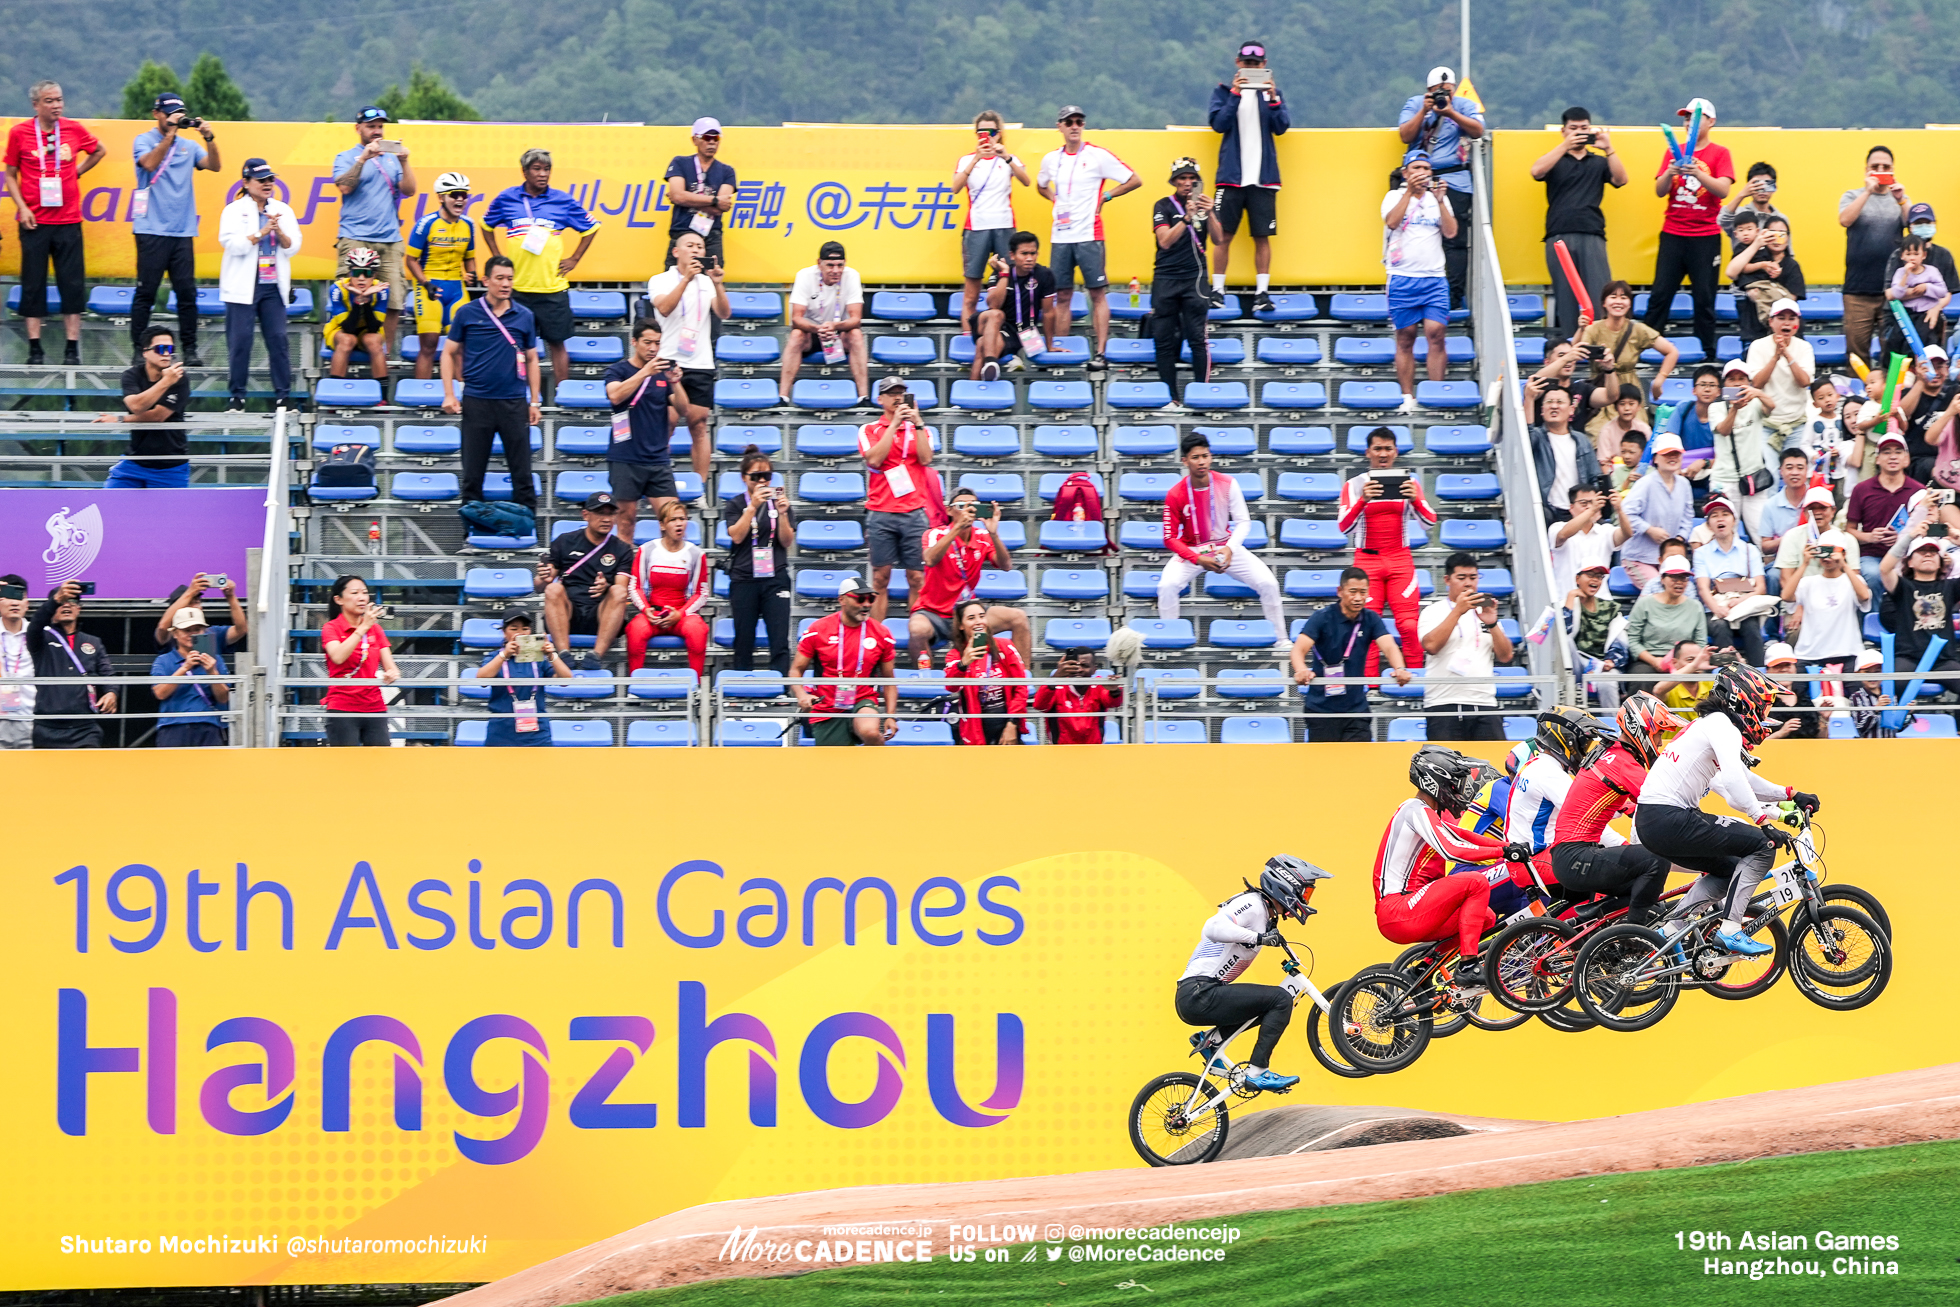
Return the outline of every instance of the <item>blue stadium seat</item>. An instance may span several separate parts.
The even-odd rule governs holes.
[[[779,404],[779,394],[775,378],[720,378],[714,385],[714,403],[717,408],[741,411],[772,408]]]
[[[784,679],[772,670],[726,670],[716,673],[714,684],[724,698],[749,699],[769,699],[783,696],[786,692]]]
[[[1058,552],[1094,552],[1102,550],[1108,542],[1104,526],[1102,522],[1066,522],[1049,520],[1041,523],[1038,536],[1041,549]]]
[[[1005,519],[999,525],[998,535],[1003,544],[1010,550],[1024,548],[1027,542],[1025,524],[1017,519]]]
[[[1340,384],[1338,398],[1342,406],[1354,409],[1392,409],[1398,407],[1401,401],[1401,392],[1396,382],[1376,382],[1348,381]]]
[[[1015,384],[1008,380],[978,381],[961,379],[953,382],[950,391],[950,402],[955,408],[977,412],[1000,412],[1011,411],[1017,403]]]
[[[1186,386],[1183,401],[1188,408],[1196,410],[1229,410],[1249,407],[1252,401],[1246,383],[1233,381],[1229,382],[1193,382]]]
[[[1255,311],[1253,316],[1263,322],[1308,321],[1318,316],[1319,310],[1315,295],[1295,292],[1273,295],[1274,308],[1269,311]]]
[[[715,343],[716,362],[734,365],[767,365],[779,362],[781,357],[781,341],[772,335],[760,334],[723,334]]]
[[[1379,424],[1354,425],[1347,428],[1346,445],[1348,451],[1358,455],[1365,454],[1368,436],[1375,430],[1379,429]],[[1411,452],[1414,447],[1412,428],[1399,424],[1388,424],[1388,429],[1396,436],[1398,452],[1405,454]]]
[[[1282,472],[1277,480],[1276,493],[1280,499],[1310,502],[1333,502],[1339,498],[1341,479],[1338,474],[1330,472],[1301,473],[1297,472]]]
[[[1523,322],[1540,321],[1545,317],[1545,304],[1543,296],[1535,294],[1508,294],[1506,298],[1512,322]]]
[[[1677,366],[1690,367],[1707,361],[1707,355],[1699,340],[1692,337],[1667,337],[1668,342],[1676,348],[1679,354]],[[1661,352],[1653,347],[1641,352],[1640,358],[1643,363],[1658,364],[1662,358]]]
[[[1203,744],[1208,741],[1204,721],[1196,718],[1173,718],[1146,722],[1144,730],[1144,744]]]
[[[1495,691],[1497,699],[1513,699],[1526,697],[1534,692],[1526,679],[1529,674],[1527,669],[1520,667],[1497,667],[1494,674],[1499,681]]]
[[[1026,599],[1028,595],[1027,580],[1020,571],[1002,571],[991,568],[983,568],[980,580],[974,590],[975,597],[994,603],[1017,603]]]
[[[340,444],[355,444],[378,450],[381,444],[381,427],[374,425],[321,424],[315,427],[312,448],[316,451],[325,452]]]
[[[756,445],[761,453],[772,456],[779,454],[783,448],[784,439],[782,429],[774,426],[753,426],[730,424],[720,424],[715,431],[716,452],[731,456],[740,455],[749,443]],[[588,428],[594,431],[609,435],[607,428]],[[566,428],[559,427],[561,447]]]
[[[1090,356],[1089,338],[1078,335],[1065,335],[1052,339],[1053,348],[1037,352],[1031,361],[1038,365],[1047,367],[1066,366],[1080,366],[1087,363]]]
[[[716,732],[717,743],[723,747],[784,747],[792,743],[793,736],[785,736],[783,720],[774,718],[740,718],[724,717],[718,725]]]
[[[1470,337],[1456,334],[1446,335],[1446,360],[1451,364],[1475,361],[1476,355],[1474,343]],[[1428,355],[1428,342],[1425,336],[1418,335],[1413,345],[1413,356],[1419,362],[1426,362]]]
[[[1118,457],[1145,458],[1175,454],[1178,448],[1178,429],[1171,425],[1150,425],[1146,426],[1116,426],[1112,435],[1112,449]]]
[[[1178,473],[1127,472],[1120,474],[1118,482],[1118,495],[1124,502],[1163,502],[1170,488],[1182,478]]]
[[[487,738],[487,720],[467,720],[456,723],[452,743],[453,747],[483,747]]]
[[[817,410],[837,410],[851,408],[858,402],[855,382],[848,378],[832,379],[802,378],[794,383],[791,394],[794,405],[799,408]]]
[[[392,476],[391,493],[395,499],[414,502],[438,502],[454,500],[460,497],[460,486],[456,474],[444,472],[397,472]]]
[[[1717,322],[1735,322],[1739,320],[1736,295],[1728,292],[1717,293],[1715,299],[1714,312]]]
[[[1026,498],[1025,482],[1021,475],[1014,473],[990,472],[972,472],[961,474],[955,490],[970,489],[981,499],[989,502],[1018,503]]]
[[[1482,401],[1477,383],[1473,381],[1440,381],[1422,380],[1417,383],[1416,396],[1418,403],[1426,408],[1439,409],[1469,409],[1478,407]]]
[[[422,379],[407,377],[397,381],[395,386],[394,401],[399,406],[439,409],[443,399],[442,382],[436,378]],[[460,382],[454,387],[459,398],[466,393],[466,386]]]
[[[1218,618],[1210,623],[1207,634],[1208,641],[1213,647],[1266,649],[1272,647],[1279,637],[1271,624],[1263,619]]]
[[[1158,552],[1165,552],[1160,519],[1144,520],[1126,520],[1121,523],[1119,533],[1119,543],[1122,549]]]
[[[925,701],[937,698],[946,693],[946,676],[943,670],[924,670],[916,668],[894,667],[894,679],[903,683],[898,686],[898,698],[902,701]]]
[[[611,336],[584,336],[568,338],[565,344],[568,362],[573,364],[592,365],[608,364],[625,359],[625,346],[622,338]]]
[[[1257,454],[1257,442],[1254,430],[1251,426],[1201,426],[1194,427],[1194,432],[1205,436],[1215,457],[1248,457]]]
[[[1256,345],[1255,356],[1259,362],[1279,366],[1306,366],[1317,365],[1322,361],[1323,351],[1317,337],[1294,335],[1266,335],[1259,338]]]
[[[1269,699],[1282,697],[1289,676],[1284,676],[1278,668],[1248,668],[1228,667],[1218,670],[1216,692],[1221,698],[1236,699]]]
[[[1264,487],[1262,475],[1257,472],[1246,471],[1232,474],[1239,483],[1243,494],[1249,504],[1264,498]]]
[[[1117,337],[1108,340],[1105,351],[1105,358],[1111,364],[1121,366],[1155,366],[1155,340]]]
[[[1283,577],[1283,592],[1286,597],[1324,600],[1334,598],[1338,591],[1340,569],[1287,569]],[[1298,630],[1289,633],[1297,637]]]
[[[610,478],[608,472],[601,470],[581,470],[560,472],[554,481],[553,496],[559,503],[576,505],[581,503],[592,494],[610,491]]]
[[[1426,452],[1437,457],[1469,457],[1480,456],[1490,451],[1491,444],[1487,428],[1475,425],[1467,426],[1432,426],[1424,429],[1424,443]]]
[[[1043,630],[1043,643],[1050,648],[1061,650],[1083,647],[1099,650],[1104,648],[1112,634],[1111,623],[1105,618],[1058,618],[1049,619]]]
[[[460,428],[452,426],[397,425],[394,430],[394,453],[413,455],[454,455],[460,453]]]
[[[1914,715],[1897,738],[1944,739],[1960,738],[1960,729],[1956,729],[1956,719],[1951,713]]]
[[[1242,305],[1237,293],[1226,293],[1221,304],[1208,310],[1208,319],[1214,321],[1235,319],[1242,316]]]
[[[214,286],[198,287],[195,298],[198,317],[222,316],[226,313],[218,287]],[[178,313],[177,296],[173,290],[167,298],[164,312],[174,316]],[[50,308],[56,296],[56,292],[50,290]]]
[[[1669,322],[1687,322],[1693,319],[1692,296],[1685,287],[1676,292],[1669,306],[1668,318]],[[1648,292],[1636,293],[1632,314],[1634,318],[1645,320],[1650,300]]]
[[[473,599],[530,597],[536,592],[533,569],[529,567],[473,568],[466,570],[463,588],[464,597]]]
[[[1110,381],[1106,387],[1107,404],[1114,409],[1134,410],[1163,408],[1171,402],[1171,395],[1168,387],[1162,381]]]
[[[861,525],[852,519],[820,518],[797,523],[795,535],[798,548],[824,552],[862,549],[866,543]]]
[[[1134,304],[1127,290],[1112,287],[1112,292],[1108,297],[1112,318],[1118,321],[1137,321],[1151,312],[1152,298],[1149,292],[1140,292]],[[1083,297],[1077,297],[1072,304],[1072,308],[1081,304]]]
[[[316,384],[313,396],[315,404],[322,408],[364,408],[378,406],[382,401],[381,383],[371,378],[329,378],[321,378]]]
[[[625,744],[629,747],[691,747],[698,744],[698,733],[694,721],[683,719],[665,720],[636,720],[628,724]]]
[[[1848,360],[1848,351],[1846,337],[1840,333],[1833,335],[1819,335],[1807,337],[1813,349],[1815,361],[1821,365],[1844,365]]]
[[[466,650],[486,650],[502,646],[504,642],[500,621],[493,618],[466,618],[463,622],[459,640],[461,647]]]
[[[1049,458],[1093,458],[1099,451],[1099,443],[1094,427],[1088,425],[1042,424],[1035,427],[1031,436],[1034,453]]]
[[[1395,350],[1394,338],[1381,336],[1365,337],[1342,336],[1335,339],[1333,358],[1336,363],[1352,366],[1387,366],[1393,362]]]
[[[1660,403],[1679,404],[1689,402],[1693,399],[1691,378],[1675,376],[1663,381]]]
[[[1398,743],[1427,742],[1427,720],[1420,716],[1409,715],[1394,718],[1390,720],[1386,737],[1387,741]]]
[[[322,486],[315,481],[307,487],[309,497],[316,502],[356,502],[370,500],[376,498],[379,492],[377,486]]]
[[[63,304],[58,287],[50,280],[46,290],[46,303],[49,316],[54,316],[63,313]],[[6,300],[8,312],[18,314],[22,298],[22,287],[16,283],[9,288]]]
[[[1311,457],[1331,455],[1336,448],[1332,427],[1309,426],[1305,427],[1274,427],[1268,431],[1268,449],[1271,454]]]
[[[1516,363],[1537,367],[1545,363],[1546,343],[1542,337],[1532,336],[1513,337],[1513,356]]]
[[[867,316],[875,320],[912,322],[929,320],[937,316],[934,296],[926,292],[878,291],[873,294]]]
[[[611,426],[572,426],[562,425],[557,427],[554,437],[554,451],[560,457],[603,458],[611,448]],[[398,428],[398,445],[401,428]]]
[[[1291,722],[1286,717],[1275,715],[1249,714],[1242,716],[1226,718],[1221,727],[1220,743],[1269,744],[1293,743]]]
[[[1195,629],[1190,619],[1137,618],[1127,623],[1142,635],[1144,649],[1175,650],[1194,648],[1197,643]]]
[[[1281,547],[1288,549],[1324,552],[1346,550],[1350,543],[1332,519],[1312,519],[1290,518],[1282,522],[1279,536]]]
[[[795,445],[797,455],[808,458],[831,458],[854,457],[859,454],[858,428],[853,426],[811,424],[797,427]]]
[[[1810,290],[1803,302],[1803,314],[1806,321],[1841,320],[1843,313],[1843,297],[1841,291],[1824,291]]]
[[[1125,597],[1154,600],[1157,595],[1163,574],[1160,570],[1145,568],[1132,568],[1125,571],[1123,578],[1122,591]],[[1179,593],[1187,595],[1192,591],[1188,582]]]
[[[574,319],[620,321],[625,319],[628,311],[625,293],[618,291],[608,291],[582,290],[574,288],[569,293],[569,301]]]
[[[1028,403],[1030,408],[1045,411],[1067,411],[1088,408],[1094,404],[1094,394],[1090,383],[1084,380],[1032,382],[1028,388]]]
[[[680,502],[690,504],[700,500],[704,492],[703,482],[699,475],[690,471],[675,469],[673,473],[676,489],[675,496]]]
[[[948,347],[947,362],[963,366],[970,365],[976,356],[975,342],[970,334],[963,333],[951,338]]]
[[[698,678],[690,668],[640,668],[631,673],[627,693],[630,698],[651,701],[684,701],[697,686]]]
[[[1470,474],[1438,474],[1435,478],[1434,493],[1439,500],[1473,502],[1491,501],[1500,498],[1501,490],[1498,476],[1488,473]]]
[[[1140,692],[1154,686],[1158,701],[1190,700],[1200,697],[1201,688],[1196,682],[1202,679],[1197,668],[1160,668],[1140,667],[1136,673],[1137,688]],[[1194,682],[1187,685],[1178,682]]]
[[[1045,598],[1068,602],[1090,601],[1107,598],[1109,591],[1107,573],[1099,568],[1080,569],[1043,569],[1038,574],[1038,582],[1041,595]]]
[[[1502,519],[1456,518],[1443,520],[1440,524],[1440,540],[1445,547],[1476,552],[1488,552],[1504,549],[1508,542]]]
[[[715,620],[711,628],[711,643],[720,648],[732,648],[734,641],[734,627],[732,619],[723,617]],[[767,641],[766,624],[759,618],[756,624],[756,644],[758,649],[766,647]],[[834,584],[829,594],[823,597],[834,601],[836,597]]]
[[[934,382],[918,379],[911,379],[906,382],[908,392],[911,396],[916,407],[923,411],[937,408],[940,402],[938,388]]]
[[[831,503],[854,502],[865,498],[865,477],[857,472],[810,471],[800,474],[798,479],[797,498],[810,502]]]
[[[1242,365],[1245,361],[1245,352],[1243,340],[1235,336],[1222,336],[1209,339],[1210,361],[1214,367]],[[1187,340],[1180,348],[1180,361],[1188,366],[1191,362],[1191,349]]]
[[[955,743],[950,724],[942,718],[899,718],[897,732],[888,743],[895,746],[950,746]]]
[[[926,366],[937,362],[937,352],[932,338],[921,335],[881,335],[870,338],[870,358],[877,363],[889,366]]]
[[[1483,566],[1479,570],[1479,587],[1482,592],[1493,597],[1506,598],[1515,593],[1515,583],[1511,573],[1507,568]],[[1423,579],[1428,569],[1419,569],[1419,581]],[[1426,597],[1430,591],[1425,589],[1421,592]]]
[[[1744,353],[1739,335],[1723,335],[1718,337],[1716,361],[1722,364],[1742,358]]]
[[[1519,742],[1535,737],[1536,723],[1534,718],[1529,716],[1507,716],[1502,720],[1506,741]]]
[[[1615,565],[1608,574],[1607,590],[1611,595],[1621,598],[1638,598],[1639,588],[1622,566]]]
[[[779,292],[737,291],[731,290],[726,292],[731,306],[731,320],[746,321],[782,320],[784,315],[783,300]]]
[[[295,285],[291,289],[291,302],[288,308],[288,317],[289,321],[310,317],[314,309],[314,301],[311,288]]]
[[[839,569],[801,568],[795,570],[794,589],[797,596],[810,599],[835,600],[838,587],[846,578],[860,578],[864,574],[859,570]]]
[[[1260,392],[1261,404],[1268,408],[1283,410],[1321,409],[1327,406],[1326,386],[1320,382],[1290,382],[1274,381],[1263,384]]]
[[[1058,472],[1042,473],[1038,486],[1038,494],[1044,502],[1053,503],[1057,496],[1059,489],[1070,473]],[[1098,494],[1107,500],[1108,489],[1100,472],[1090,471],[1086,473],[1094,484]]]
[[[575,700],[593,700],[609,698],[614,694],[611,685],[606,683],[612,675],[609,671],[597,668],[589,670],[574,670],[572,680],[556,680],[545,688],[548,698]]]
[[[1386,294],[1335,294],[1330,297],[1328,315],[1337,321],[1379,323],[1385,323],[1389,321]]]
[[[87,301],[87,311],[102,316],[129,316],[133,311],[135,288],[130,286],[97,286],[90,289]],[[49,297],[51,302],[58,297],[58,290],[50,286]],[[16,301],[10,297],[10,308]],[[13,295],[18,296],[17,285]]]

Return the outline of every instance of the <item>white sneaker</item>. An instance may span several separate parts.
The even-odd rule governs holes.
[[[1414,395],[1404,393],[1397,411],[1403,414],[1413,414],[1419,409]]]
[[[1011,356],[1007,365],[1007,370],[1011,372],[1019,372],[1024,371],[1027,365],[1019,353]]]

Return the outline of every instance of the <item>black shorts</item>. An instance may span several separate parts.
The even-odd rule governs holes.
[[[513,299],[533,313],[538,335],[549,344],[561,344],[575,333],[568,291],[545,293],[513,291]]]
[[[682,388],[690,404],[697,408],[712,410],[714,406],[714,396],[717,374],[713,369],[682,369]]]
[[[950,642],[953,637],[953,627],[950,615],[943,614],[914,607],[910,610],[911,614],[924,617],[931,627],[934,642]]]
[[[673,498],[678,495],[671,464],[645,465],[609,460],[610,489],[615,499],[623,504],[634,503],[642,499]]]
[[[1216,193],[1215,211],[1222,228],[1228,238],[1236,234],[1239,229],[1242,216],[1250,216],[1250,234],[1256,237],[1269,237],[1277,234],[1276,209],[1277,189],[1258,186],[1219,186]]]
[[[568,634],[597,636],[600,601],[584,593],[575,593],[568,585],[566,592],[570,607]]]
[[[1373,738],[1370,717],[1337,716],[1309,711],[1305,717],[1308,742],[1371,742]]]

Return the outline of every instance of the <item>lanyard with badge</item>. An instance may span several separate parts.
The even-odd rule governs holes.
[[[691,358],[698,352],[701,339],[701,328],[705,325],[712,291],[701,291],[697,283],[706,279],[705,274],[698,273],[687,283],[678,306],[681,324],[677,331],[677,354]]]
[[[523,200],[527,218],[526,235],[520,247],[525,253],[535,256],[542,255],[555,229],[550,220],[536,218],[528,194]]]
[[[778,519],[777,507],[773,492],[764,499],[767,512],[767,526],[765,531],[763,512],[755,512],[750,535],[752,579],[773,579],[776,573],[774,551]]]
[[[631,412],[639,403],[652,381],[652,376],[644,380],[624,409],[611,413],[612,442],[617,443],[627,441],[631,435]]]
[[[24,681],[33,675],[32,658],[28,645],[25,629],[17,634],[0,630],[0,681]],[[0,713],[25,712],[32,707],[29,697],[33,692],[32,687],[0,684]]]
[[[571,577],[610,543],[615,539],[616,534],[615,530],[609,528],[605,537],[591,550],[560,574],[560,580],[569,583]]]
[[[511,347],[514,354],[516,376],[521,380],[527,380],[527,364],[525,353],[517,347],[513,336],[502,323],[500,316],[486,303],[484,307],[485,314]]]
[[[836,676],[845,682],[834,690],[832,707],[854,708],[860,688],[853,679],[862,675],[865,646],[872,641],[863,624],[853,628],[844,623],[840,617],[838,623],[838,648]],[[847,646],[855,651],[854,663],[847,672],[843,664],[844,651]]]
[[[1342,674],[1324,676],[1323,693],[1331,693],[1333,688],[1338,687],[1345,690],[1348,684],[1345,676],[1346,664],[1352,654],[1359,630],[1365,619],[1358,613],[1352,625],[1340,662]]]
[[[45,139],[37,132],[37,157],[41,170],[39,181],[39,207],[45,209],[60,209],[63,204],[63,190],[59,171],[62,161],[61,120],[58,116],[53,127],[51,148]]]
[[[272,284],[278,282],[278,272],[276,252],[278,245],[278,238],[270,228],[271,215],[269,209],[262,210],[261,218],[267,225],[267,234],[259,241],[259,252],[257,258],[257,279],[260,284]]]
[[[914,493],[915,487],[905,463],[905,459],[917,437],[908,421],[898,425],[893,432],[893,445],[889,456],[892,461],[890,466],[880,470],[886,479],[887,486],[893,496],[901,499]]]
[[[1057,231],[1067,229],[1071,224],[1073,214],[1070,188],[1071,182],[1069,175],[1064,171],[1073,160],[1073,180],[1079,182],[1082,167],[1081,156],[1086,155],[1087,146],[1073,157],[1063,150],[1063,162],[1058,167],[1057,207],[1054,213],[1054,223]]]
[[[1208,265],[1206,251],[1203,243],[1198,236],[1197,225],[1188,215],[1184,206],[1174,194],[1167,198],[1180,219],[1184,221],[1198,267],[1198,280],[1202,285]]]
[[[539,686],[533,685],[524,688],[521,693],[515,688],[506,689],[511,698],[514,729],[520,733],[534,733],[540,729],[540,714],[538,703]],[[510,665],[507,661],[500,669],[502,677],[507,680],[511,679]],[[542,664],[526,664],[534,670],[534,675],[541,675],[537,670]]]
[[[697,208],[689,218],[688,229],[705,237],[712,232],[716,220]],[[708,190],[702,166],[698,154],[690,159],[696,176],[692,190],[697,194],[706,194]]]
[[[79,631],[73,638],[64,638],[58,632],[54,632],[58,642],[74,666],[78,675],[85,679],[89,676],[88,670],[74,652],[73,640],[79,638]],[[92,684],[84,684],[92,713],[99,711],[96,691]]]
[[[156,178],[167,172],[176,162],[180,153],[181,140],[173,138],[170,151],[158,168],[152,171],[148,182],[135,189],[132,194],[131,215],[133,219],[143,219],[148,215],[150,186],[154,185]]]
[[[1017,310],[1018,336],[1024,357],[1031,362],[1048,347],[1035,321],[1035,309],[1038,303],[1036,292],[1038,287],[1038,275],[1031,271],[1024,287],[1017,279],[1013,284]]]

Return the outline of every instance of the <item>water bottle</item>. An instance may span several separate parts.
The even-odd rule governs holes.
[[[1129,284],[1129,307],[1134,308],[1140,308],[1141,291],[1139,277],[1133,276]]]
[[[369,549],[375,560],[374,567],[374,579],[379,582],[383,577],[383,565],[381,561],[383,552],[381,527],[378,521],[371,521],[368,531]]]

